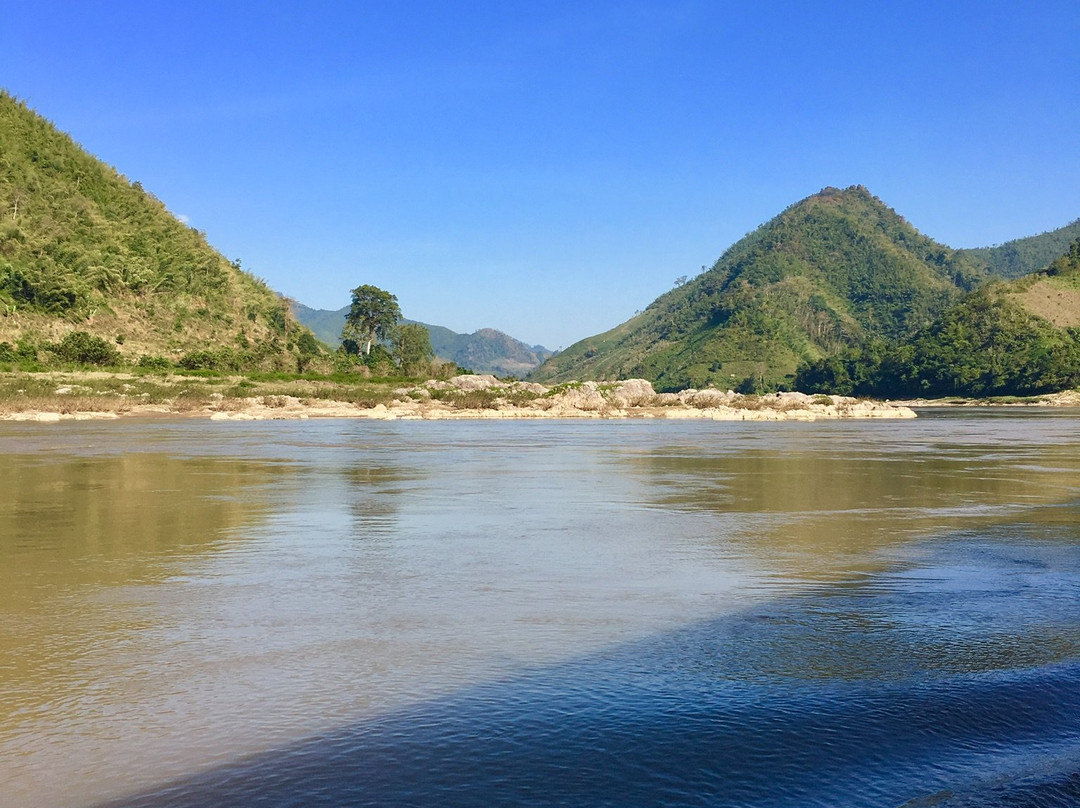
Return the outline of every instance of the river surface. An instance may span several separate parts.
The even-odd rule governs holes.
[[[149,419],[53,424],[0,423],[0,806],[42,808],[289,806],[1072,806],[1080,804],[1080,413],[1071,410],[925,410],[916,421],[781,423],[622,421],[408,422],[324,421],[231,423]]]

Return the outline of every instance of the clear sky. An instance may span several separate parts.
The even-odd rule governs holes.
[[[559,348],[618,324],[788,205],[824,187],[863,184],[927,235],[956,247],[983,246],[1060,227],[1080,216],[1080,3],[1075,0],[889,2],[885,0],[571,0],[323,0],[259,2],[123,0],[0,0],[0,84],[160,199],[223,252],[281,292],[315,308],[340,309],[354,286],[371,283],[397,294],[405,316],[466,332],[492,326],[530,343]]]

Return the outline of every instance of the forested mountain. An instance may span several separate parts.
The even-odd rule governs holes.
[[[203,234],[183,224],[149,193],[85,151],[67,135],[6,92],[0,91],[0,342],[21,345],[24,354],[78,330],[105,340],[129,361],[148,354],[176,359],[190,352],[228,357],[228,363],[265,367],[296,366],[296,338],[307,331],[296,323],[286,302],[264,284],[210,247]]]
[[[524,377],[552,355],[551,351],[541,346],[529,346],[495,329],[485,328],[468,335],[449,333],[453,335],[445,348],[447,357],[459,365],[479,373],[490,373],[500,376],[511,376]]]
[[[994,276],[1005,278],[1017,278],[1041,270],[1068,250],[1070,244],[1080,237],[1080,218],[1066,226],[1034,236],[1013,240],[993,247],[959,250],[961,254]]]
[[[494,329],[481,329],[471,334],[461,334],[441,326],[419,323],[428,330],[435,356],[478,373],[489,373],[501,376],[525,376],[553,353],[542,346],[530,346]],[[326,345],[335,346],[340,343],[341,332],[349,307],[336,310],[313,309],[302,304],[294,304],[293,309],[298,320],[313,331]],[[417,322],[410,320],[402,320],[406,323]]]
[[[795,383],[803,391],[890,397],[1028,395],[1057,391],[1080,386],[1080,240],[1076,241],[1044,270],[1013,281],[989,283],[943,313],[931,326],[892,345],[883,341],[855,347],[800,368]]]
[[[985,273],[957,251],[927,238],[860,185],[841,190],[830,187],[794,205],[732,246],[709,270],[658,298],[639,315],[610,331],[579,342],[546,362],[532,377],[542,381],[644,377],[662,390],[715,385],[762,389],[789,382],[800,362],[813,361],[874,338],[892,340],[916,332],[981,282]]]

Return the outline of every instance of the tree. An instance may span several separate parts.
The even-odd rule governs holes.
[[[371,285],[363,285],[351,290],[352,302],[342,332],[342,341],[354,340],[365,344],[365,354],[370,354],[372,342],[387,338],[401,316],[401,312],[395,295]]]
[[[304,373],[313,359],[319,355],[321,351],[318,341],[310,331],[304,330],[299,336],[296,341],[297,353],[297,368],[299,373]]]
[[[411,323],[399,326],[393,330],[391,337],[394,357],[404,372],[408,373],[416,369],[423,363],[429,361],[434,355],[428,330],[420,324]]]

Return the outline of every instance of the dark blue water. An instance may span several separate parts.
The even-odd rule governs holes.
[[[1076,806],[1080,802],[1080,508],[1074,503],[1039,510],[1032,521],[1007,522],[974,535],[947,535],[921,545],[904,564],[839,585],[824,587],[572,662],[539,669],[365,722],[114,804],[115,808],[223,806],[631,806]]]

